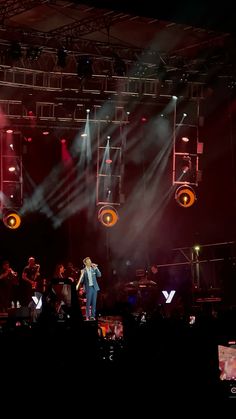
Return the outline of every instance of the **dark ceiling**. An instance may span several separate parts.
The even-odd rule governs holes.
[[[227,0],[222,4],[221,2],[212,4],[203,0],[199,0],[189,1],[185,0],[170,4],[169,2],[156,2],[153,0],[147,0],[144,2],[129,2],[125,0],[99,0],[86,0],[82,2],[99,8],[104,8],[116,10],[141,16],[152,17],[162,20],[166,20],[178,23],[186,24],[210,29],[219,31],[235,33],[235,3],[231,0]],[[81,2],[77,0],[73,0],[73,2],[79,4]]]

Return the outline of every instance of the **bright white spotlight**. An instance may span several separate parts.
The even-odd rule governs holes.
[[[13,172],[17,169],[13,166],[10,166],[8,169],[9,172]]]
[[[14,148],[13,144],[11,144],[8,146],[12,149],[10,150],[14,150]]]
[[[189,138],[187,137],[182,137],[182,141],[187,143],[188,141],[189,143]]]
[[[90,109],[86,109],[86,112],[89,113],[90,113]]]
[[[173,94],[172,99],[177,100],[178,98],[178,97],[174,95]]]
[[[187,113],[183,113],[183,116],[184,118],[187,117]]]

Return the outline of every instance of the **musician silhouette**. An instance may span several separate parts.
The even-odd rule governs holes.
[[[42,293],[42,286],[40,272],[40,265],[35,263],[35,258],[31,256],[28,260],[28,265],[23,269],[21,285],[21,302],[23,306],[28,306],[32,299],[33,294],[36,292]]]
[[[58,313],[65,312],[66,307],[70,307],[71,305],[71,282],[73,282],[72,278],[67,277],[65,268],[63,264],[57,264],[54,273],[54,277],[53,275],[54,280],[58,279],[59,280],[63,280],[54,283],[52,288],[51,289],[54,294],[55,294],[56,298],[56,312]],[[67,281],[63,281],[64,280],[68,280]]]
[[[149,278],[147,279],[154,281],[156,284],[158,281],[158,266],[155,264],[153,264],[150,268]]]
[[[0,311],[5,313],[10,306],[10,303],[13,295],[15,297],[17,301],[19,296],[14,293],[15,289],[18,285],[18,273],[14,272],[10,265],[9,261],[4,261],[2,264],[2,268],[0,274]]]

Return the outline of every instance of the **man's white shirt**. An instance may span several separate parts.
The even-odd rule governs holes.
[[[93,286],[94,284],[93,285],[92,273],[91,268],[86,267],[86,269],[88,277],[89,282],[89,286]]]

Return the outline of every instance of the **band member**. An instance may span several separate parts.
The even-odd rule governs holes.
[[[67,267],[66,265],[65,273],[64,271],[65,278],[69,278],[73,281],[71,282],[76,282],[78,278],[78,270],[74,268],[73,264],[72,262],[68,262]]]
[[[83,261],[85,268],[81,270],[81,275],[76,287],[78,289],[81,283],[83,284],[86,294],[86,320],[95,320],[96,316],[96,309],[97,293],[100,289],[97,282],[97,277],[101,277],[101,273],[99,269],[97,264],[92,263],[90,257],[86,257]]]
[[[150,274],[148,279],[149,279],[157,283],[158,281],[158,266],[155,264],[153,264],[150,269]]]
[[[54,278],[65,278],[65,269],[63,264],[57,264],[53,275]]]
[[[6,312],[9,307],[12,300],[16,303],[18,299],[18,297],[15,293],[15,287],[18,287],[18,276],[17,272],[14,272],[10,265],[8,261],[4,261],[2,265],[2,269],[0,275],[0,311],[2,312]]]
[[[31,256],[28,260],[28,264],[24,269],[22,275],[21,288],[22,298],[21,296],[23,306],[29,306],[27,305],[31,302],[33,294],[36,292],[42,293],[42,285],[40,271],[40,265],[35,263],[35,258]]]
[[[62,280],[56,284],[55,283],[51,289],[52,293],[54,293],[55,306],[56,310],[57,313],[61,313],[67,307],[71,306],[71,283],[73,283],[73,279],[72,278],[67,276],[66,273],[65,268],[63,264],[57,264],[54,273],[53,278],[56,279]],[[63,279],[65,279],[65,282],[63,282]]]

